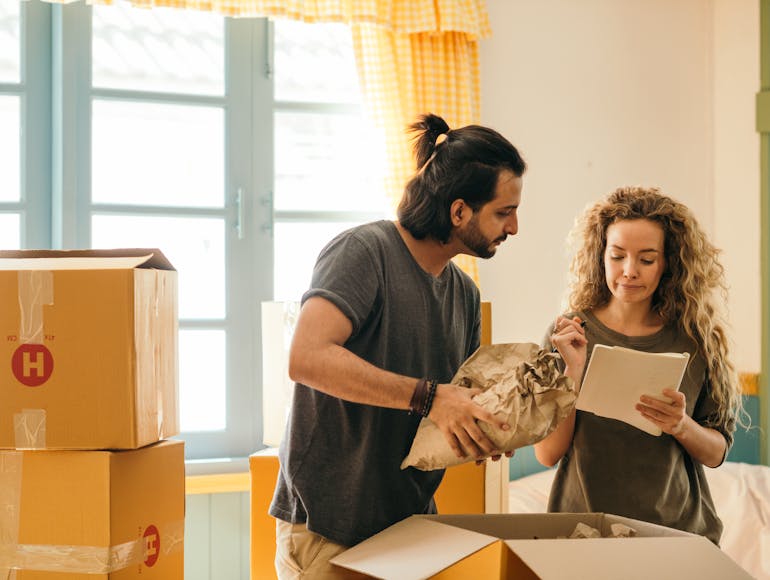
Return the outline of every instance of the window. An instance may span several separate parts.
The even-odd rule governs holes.
[[[362,118],[351,36],[343,24],[310,25],[291,21],[277,21],[275,25],[274,45],[275,57],[274,111],[273,120],[275,135],[275,172],[273,205],[275,254],[276,258],[274,293],[276,300],[296,300],[307,285],[315,258],[325,242],[335,234],[355,224],[383,217],[386,212],[386,200],[382,183],[383,169],[378,160],[384,159],[383,141]],[[281,264],[297,265],[288,269]]]
[[[233,19],[210,13],[164,9],[135,9],[124,3],[92,7],[82,2],[65,5],[0,0],[0,154],[4,160],[0,178],[0,246],[5,247],[159,247],[179,271],[180,415],[188,458],[244,456],[261,447],[261,388],[260,302],[268,300],[298,300],[307,286],[318,249],[340,230],[386,215],[380,140],[363,118],[349,31],[340,24],[318,25],[260,19]]]
[[[21,211],[21,124],[21,103],[25,92],[21,83],[21,5],[17,2],[8,2],[4,0],[0,4],[0,129],[0,157],[3,161],[3,169],[0,173],[0,246],[11,248],[18,248],[20,237]]]

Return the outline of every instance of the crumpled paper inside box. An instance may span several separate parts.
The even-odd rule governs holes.
[[[481,421],[477,422],[480,428],[502,453],[536,443],[552,432],[560,421],[564,419],[575,406],[577,395],[573,380],[561,373],[559,367],[560,355],[543,349],[533,343],[509,343],[482,346],[465,361],[451,381],[452,384],[485,389],[472,399],[507,423],[511,428],[506,431]],[[409,453],[401,465],[402,470],[411,466],[424,471],[438,469],[472,461],[474,457],[457,457],[439,428],[429,418],[423,418],[420,424]]]
[[[637,533],[635,529],[623,524],[617,523],[611,523],[609,535],[603,537],[601,531],[580,521],[569,536],[557,536],[557,539],[573,539],[596,538],[608,537],[611,538],[625,538],[636,537]]]

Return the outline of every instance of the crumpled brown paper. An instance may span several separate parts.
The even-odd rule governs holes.
[[[557,364],[561,356],[547,351],[532,343],[508,343],[482,346],[464,362],[452,380],[452,384],[485,389],[472,399],[509,424],[511,429],[505,431],[484,422],[478,421],[480,428],[502,453],[538,442],[550,433],[556,426],[574,407],[577,395],[573,380],[561,374]],[[474,457],[458,458],[450,447],[443,434],[430,419],[424,418],[420,424],[409,453],[401,465],[402,470],[410,466],[424,471],[438,469],[472,461]]]

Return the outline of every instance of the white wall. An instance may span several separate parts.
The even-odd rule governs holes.
[[[576,216],[588,205],[620,185],[653,185],[690,206],[715,243],[725,248],[725,262],[733,292],[731,319],[737,336],[736,361],[741,371],[759,371],[758,201],[759,189],[758,138],[753,128],[753,100],[758,88],[758,1],[752,0],[513,0],[487,0],[494,36],[481,41],[482,122],[498,129],[518,147],[530,166],[525,179],[519,234],[505,243],[493,260],[479,262],[482,297],[493,302],[493,341],[540,341],[547,325],[561,311],[569,262],[566,236]],[[730,235],[740,226],[742,242]]]
[[[755,97],[760,88],[759,69],[759,0],[715,0],[714,5],[714,178],[715,188],[714,211],[714,240],[723,250],[723,263],[727,270],[730,286],[730,313],[735,339],[734,359],[739,369],[754,372],[760,372],[761,354],[760,213],[759,136],[755,127]]]

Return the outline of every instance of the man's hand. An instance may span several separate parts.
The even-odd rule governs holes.
[[[472,397],[482,392],[481,389],[460,387],[452,384],[443,384],[438,386],[429,417],[444,435],[455,454],[458,458],[472,457],[479,460],[492,456],[501,454],[494,444],[480,429],[477,421],[483,421],[494,427],[506,431],[510,429],[509,425],[473,401]]]
[[[492,461],[499,461],[503,455],[497,454],[489,457]],[[486,459],[478,459],[475,461],[476,465],[483,465],[486,461]],[[507,451],[504,455],[508,458],[510,458],[514,455],[515,451]]]

